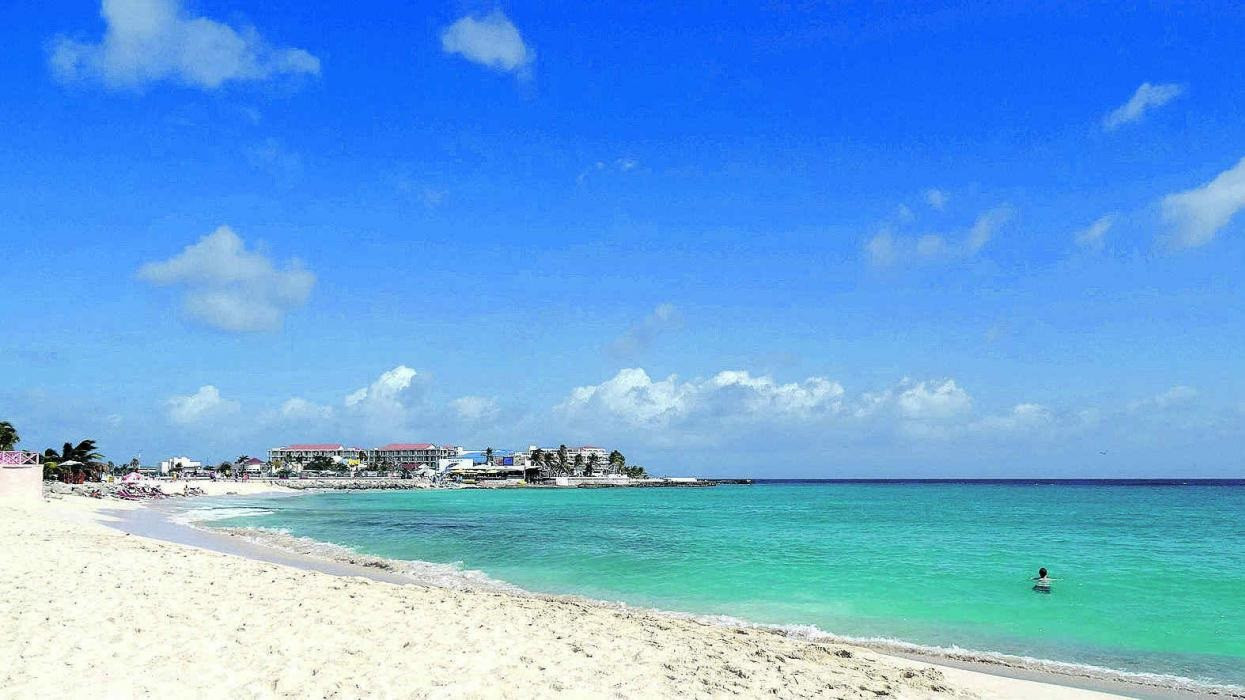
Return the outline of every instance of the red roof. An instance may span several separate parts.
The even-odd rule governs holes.
[[[297,444],[291,445],[282,449],[290,450],[311,451],[332,451],[342,449],[344,445],[333,443],[335,444]]]
[[[424,450],[435,449],[436,445],[429,443],[392,443],[376,449],[382,451],[415,450]]]

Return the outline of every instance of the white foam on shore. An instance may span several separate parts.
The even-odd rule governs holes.
[[[400,574],[417,584],[459,590],[481,590],[500,591],[513,594],[528,594],[523,589],[490,577],[483,572],[464,568],[461,563],[446,564],[413,560],[391,559],[364,554],[345,546],[294,535],[283,529],[248,527],[240,528],[220,527],[207,529],[213,532],[228,534],[253,543],[304,556],[381,570]]]
[[[255,507],[201,507],[168,514],[169,520],[177,524],[193,526],[199,523],[215,521],[248,516],[259,516],[271,514],[276,511]]]
[[[264,515],[273,512],[261,508],[224,507],[198,509],[171,516],[175,522],[212,532],[238,537],[249,542],[316,559],[372,568],[401,575],[415,584],[459,590],[496,591],[521,596],[591,604],[732,628],[761,630],[811,642],[836,643],[868,648],[886,654],[918,656],[937,664],[941,660],[963,662],[1097,681],[1117,682],[1158,689],[1245,699],[1245,686],[1216,683],[1168,674],[1123,671],[1099,666],[962,648],[922,645],[884,637],[855,637],[830,633],[812,625],[780,625],[756,623],[726,615],[709,615],[631,606],[623,602],[599,600],[582,596],[535,593],[490,576],[481,571],[464,568],[460,562],[451,564],[385,558],[361,553],[349,547],[295,535],[283,529],[251,527],[206,527],[202,523],[247,515]]]

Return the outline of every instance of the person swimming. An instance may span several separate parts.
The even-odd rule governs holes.
[[[1032,590],[1044,593],[1051,593],[1051,583],[1053,580],[1048,575],[1048,570],[1044,567],[1040,567],[1037,577],[1030,579],[1035,582]]]

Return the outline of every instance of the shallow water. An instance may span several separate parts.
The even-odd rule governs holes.
[[[1170,674],[1208,683],[1245,684],[1245,486],[803,483],[685,489],[652,489],[332,492],[277,499],[231,500],[227,508],[258,508],[200,514],[209,526],[276,529],[386,558],[456,564],[475,580],[498,579],[532,591],[573,594],[669,610],[728,616],[765,624],[807,626],[849,637],[898,639],[921,645],[970,649],[1145,673]],[[1030,579],[1041,565],[1056,579],[1050,594],[1033,592]]]

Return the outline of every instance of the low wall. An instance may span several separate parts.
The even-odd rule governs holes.
[[[36,502],[42,499],[42,465],[2,465],[0,469],[0,501],[19,501]]]

